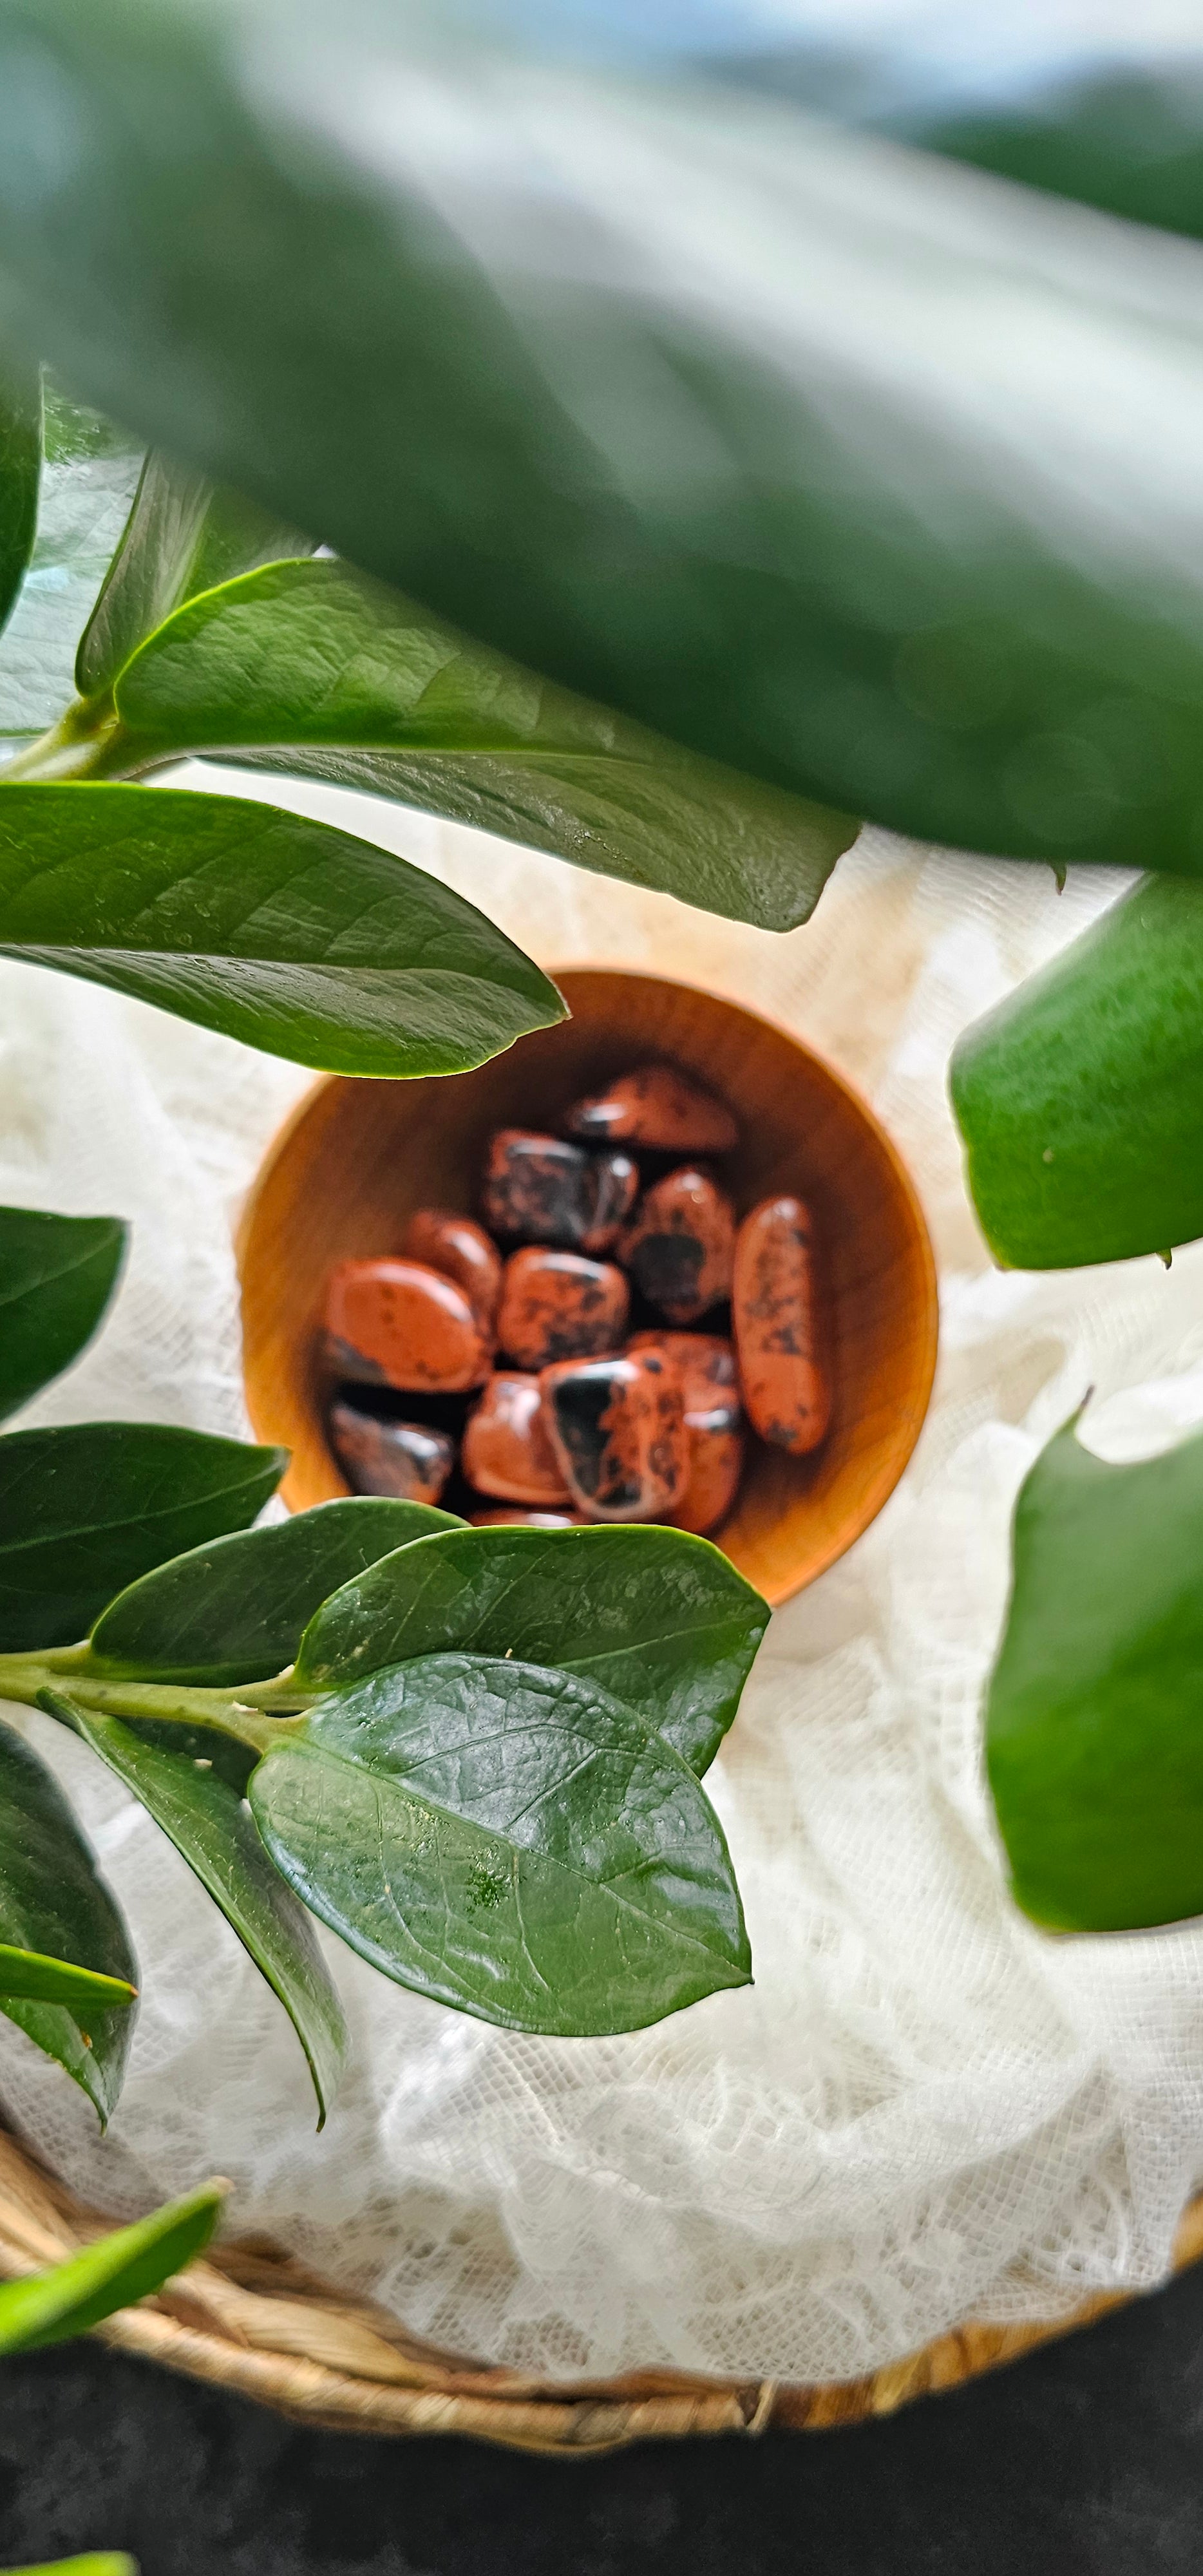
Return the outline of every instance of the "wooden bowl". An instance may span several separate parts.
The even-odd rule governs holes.
[[[256,1436],[292,1449],[282,1496],[298,1510],[349,1491],[326,1442],[317,1349],[326,1275],[335,1258],[394,1252],[413,1208],[434,1203],[473,1209],[489,1131],[506,1124],[548,1128],[573,1099],[652,1055],[671,1058],[722,1094],[741,1122],[741,1146],[721,1167],[741,1214],[770,1192],[795,1189],[811,1202],[821,1243],[834,1398],[832,1426],[823,1447],[804,1460],[753,1442],[739,1498],[716,1542],[772,1605],[780,1604],[834,1562],[880,1511],[910,1457],[929,1402],[937,1343],[937,1293],[931,1245],[914,1188],[896,1151],[865,1105],[839,1076],[792,1035],[722,997],[640,972],[582,969],[557,974],[572,1020],[529,1036],[475,1073],[398,1082],[327,1078],[310,1091],[272,1145],[250,1194],[239,1238],[246,1394]]]

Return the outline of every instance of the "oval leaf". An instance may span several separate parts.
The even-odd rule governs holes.
[[[330,826],[250,802],[215,795],[126,784],[0,786],[0,951],[95,980],[294,1061],[349,1074],[409,1075],[460,1071],[478,1065],[530,1030],[567,1016],[556,987],[471,905],[416,868]]]
[[[119,2097],[135,2021],[129,2001],[137,1983],[137,1966],[121,1915],[62,1792],[48,1769],[10,1727],[0,1724],[0,1936],[10,1950],[33,1951],[50,1960],[81,1961],[122,1987],[120,1996],[106,2000],[0,1995],[0,2009],[48,2056],[56,2060],[88,2096],[105,2125]]]
[[[252,1522],[273,1493],[289,1453],[158,1424],[93,1423],[8,1434],[0,1440],[0,1649],[17,1653],[81,1639],[113,1596],[145,1571],[192,1546]]]
[[[458,1649],[570,1671],[619,1698],[659,1731],[698,1775],[706,1769],[735,1714],[743,1686],[768,1621],[768,1607],[710,1542],[659,1528],[619,1527],[545,1532],[515,1528],[453,1531],[382,1562],[325,1601],[305,1635],[298,1660],[298,1681],[316,1687],[341,1684],[412,1658]]]
[[[311,2071],[322,2126],[337,2087],[346,2047],[346,2029],[337,1995],[307,1916],[270,1865],[243,1798],[217,1771],[187,1755],[166,1752],[144,1739],[140,1729],[84,1708],[66,1691],[43,1692],[40,1704],[72,1727],[129,1789],[166,1834],[219,1907],[293,2022]]]
[[[740,1902],[721,1828],[696,1778],[660,1737],[607,1693],[566,1673],[470,1656],[433,1656],[376,1677],[320,1708],[303,1735],[272,1748],[249,1782],[252,1810],[271,1858],[308,1906],[354,1949],[398,1983],[500,2026],[557,2035],[586,2035],[640,2028],[721,1988],[747,1983],[752,1973]]]
[[[42,405],[40,371],[34,366],[18,375],[8,357],[0,381],[0,631],[5,625],[18,595],[34,547],[42,450]],[[4,724],[4,711],[0,707],[0,729]]]
[[[129,520],[79,644],[76,681],[83,698],[110,689],[137,646],[185,601],[260,564],[305,554],[309,543],[273,516],[233,493],[216,488],[203,477],[156,454],[146,457]]]
[[[116,1598],[93,1629],[88,1669],[217,1686],[268,1679],[293,1662],[305,1627],[326,1597],[380,1558],[427,1534],[460,1527],[455,1517],[428,1506],[398,1500],[358,1497],[324,1504],[280,1524],[222,1538],[158,1568]]]
[[[128,1232],[122,1221],[112,1218],[76,1218],[21,1209],[0,1208],[0,1421],[10,1415],[68,1366],[90,1339],[109,1302],[124,1256]]]
[[[48,2271],[0,2285],[0,2353],[37,2349],[90,2331],[111,2314],[158,2290],[202,2250],[214,2233],[228,2186],[212,2181],[133,2224],[105,2236]],[[67,2562],[74,2565],[105,2564],[104,2560]]]
[[[0,1943],[0,1998],[59,2003],[83,2008],[95,2005],[121,2007],[136,2001],[137,1989],[126,1981],[31,1951]]]

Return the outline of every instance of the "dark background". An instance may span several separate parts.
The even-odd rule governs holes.
[[[601,2461],[533,2462],[457,2441],[382,2441],[303,2430],[249,2404],[81,2343],[0,2367],[0,2563],[109,2545],[129,2548],[152,2576],[520,2576],[864,2576],[1166,2576],[1199,2576],[1203,2566],[1203,2268],[1155,2297],[972,2387],[925,2401],[882,2425],[835,2433],[651,2446]]]

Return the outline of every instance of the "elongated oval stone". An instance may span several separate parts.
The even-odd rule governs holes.
[[[689,1324],[730,1293],[735,1232],[734,1212],[731,1202],[706,1173],[688,1165],[666,1175],[645,1193],[619,1251],[643,1295],[675,1324]]]
[[[437,1505],[454,1464],[454,1443],[446,1433],[402,1421],[382,1421],[341,1400],[332,1406],[329,1418],[331,1442],[348,1482],[356,1492]]]
[[[556,1454],[574,1499],[585,1512],[604,1521],[666,1520],[684,1496],[688,1475],[688,1444],[678,1372],[660,1352],[646,1351],[637,1354],[553,1364],[541,1375],[548,1424]]]
[[[465,1477],[480,1493],[519,1503],[553,1505],[570,1501],[570,1490],[556,1458],[544,1417],[539,1377],[519,1372],[498,1372],[490,1377],[464,1428],[460,1459]]]
[[[508,1129],[497,1132],[491,1141],[482,1194],[482,1207],[487,1224],[504,1239],[542,1243],[591,1253],[607,1250],[617,1239],[639,1189],[637,1167],[629,1155],[615,1151],[592,1155],[560,1138],[531,1131]]]
[[[651,1062],[617,1078],[603,1093],[577,1101],[563,1120],[567,1133],[589,1141],[633,1144],[647,1149],[688,1154],[721,1154],[733,1150],[738,1142],[738,1124],[722,1100],[671,1065]]]
[[[538,1370],[564,1357],[599,1355],[620,1348],[629,1315],[629,1287],[619,1268],[578,1254],[532,1245],[512,1254],[505,1267],[497,1330],[500,1349],[523,1370]]]
[[[450,1393],[478,1386],[489,1373],[490,1343],[462,1288],[426,1265],[394,1257],[339,1262],[329,1277],[326,1310],[326,1353],[328,1365],[338,1376],[366,1383],[385,1384],[404,1392]]]
[[[751,1423],[763,1439],[796,1455],[816,1449],[829,1427],[831,1404],[829,1377],[822,1359],[811,1218],[805,1202],[789,1193],[763,1200],[741,1224],[736,1247],[732,1301],[734,1330],[744,1404]]]
[[[501,1288],[502,1262],[500,1253],[485,1230],[461,1212],[425,1207],[414,1212],[407,1228],[402,1247],[405,1255],[451,1278],[462,1288],[485,1331],[492,1333]]]

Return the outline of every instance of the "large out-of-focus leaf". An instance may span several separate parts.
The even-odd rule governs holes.
[[[465,1530],[424,1541],[351,1580],[319,1609],[302,1643],[297,1680],[320,1688],[355,1681],[386,1665],[456,1649],[563,1669],[598,1685],[638,1711],[699,1775],[706,1769],[730,1723],[769,1616],[766,1604],[710,1542],[664,1529],[621,1526],[577,1531]]]
[[[119,680],[116,709],[129,738],[127,766],[144,765],[189,750],[219,750],[388,795],[718,912],[782,931],[808,919],[831,867],[856,832],[856,823],[704,759],[472,642],[411,602],[336,561],[278,563],[192,602],[148,639]]]
[[[271,1495],[287,1462],[287,1450],[252,1446],[180,1428],[129,1423],[89,1423],[6,1434],[0,1441],[0,1650],[22,1652],[80,1640],[113,1596],[154,1566],[211,1538],[250,1525]]]
[[[721,1828],[697,1779],[663,1739],[597,1685],[527,1664],[455,1655],[422,1658],[322,1704],[301,1736],[273,1748],[250,1779],[249,1798],[267,1850],[307,1905],[368,1960],[403,1985],[501,2026],[562,2035],[587,2035],[642,2027],[716,1990],[747,1983],[752,1973],[741,1908]]]
[[[122,1919],[68,1805],[51,1773],[15,1732],[0,1725],[0,1939],[11,1948],[86,1966],[122,1983],[126,1993],[109,1999],[0,1994],[0,2008],[46,2055],[56,2060],[88,2096],[104,2124],[117,2103],[135,2023],[130,1991],[137,1983],[138,1969]]]
[[[498,649],[714,758],[826,803],[962,847],[1197,871],[1203,770],[1203,250],[709,80],[580,66],[489,19],[336,0],[241,0],[201,14],[157,0],[0,0],[0,325],[44,345],[97,400]]]
[[[1148,879],[961,1037],[952,1059],[951,1092],[965,1144],[969,1187],[995,1257],[1008,1266],[1044,1269],[1102,1262],[1171,1248],[1203,1234],[1203,889]]]
[[[91,1337],[109,1301],[124,1254],[128,1228],[114,1218],[76,1218],[30,1210],[0,1207],[0,1421],[6,1418],[68,1365]]]
[[[1021,1491],[1015,1516],[1013,1588],[1005,1635],[988,1694],[987,1747],[989,1778],[1018,1901],[1036,1920],[1054,1929],[1103,1932],[1203,1914],[1203,1438],[1196,1434],[1156,1459],[1121,1466],[1104,1463],[1081,1446],[1072,1422],[1043,1450]]]
[[[1119,215],[1196,237],[1203,235],[1203,65],[1196,47],[1193,57],[1105,64],[1057,65],[1057,77],[1030,78],[1019,87],[992,86],[986,94],[956,101],[913,98],[891,122],[927,148]]]
[[[233,797],[115,784],[0,784],[0,951],[95,980],[294,1061],[344,1073],[398,1076],[462,1070],[484,1062],[527,1031],[566,1016],[555,986],[472,905],[425,873],[367,843],[322,823]]]
[[[0,629],[5,625],[15,602],[33,549],[35,533],[42,446],[42,411],[40,377],[36,365],[18,372],[9,361],[0,374]]]
[[[100,2239],[49,2270],[0,2286],[0,2353],[40,2348],[89,2331],[111,2313],[155,2292],[208,2244],[220,2216],[226,2185],[207,2182],[200,2189],[153,2212],[148,2217]],[[105,2566],[104,2559],[67,2564]]]
[[[76,666],[77,686],[85,698],[110,687],[136,647],[185,601],[260,564],[306,553],[309,541],[237,494],[217,489],[192,470],[153,454],[145,462],[129,521],[79,645]]]

